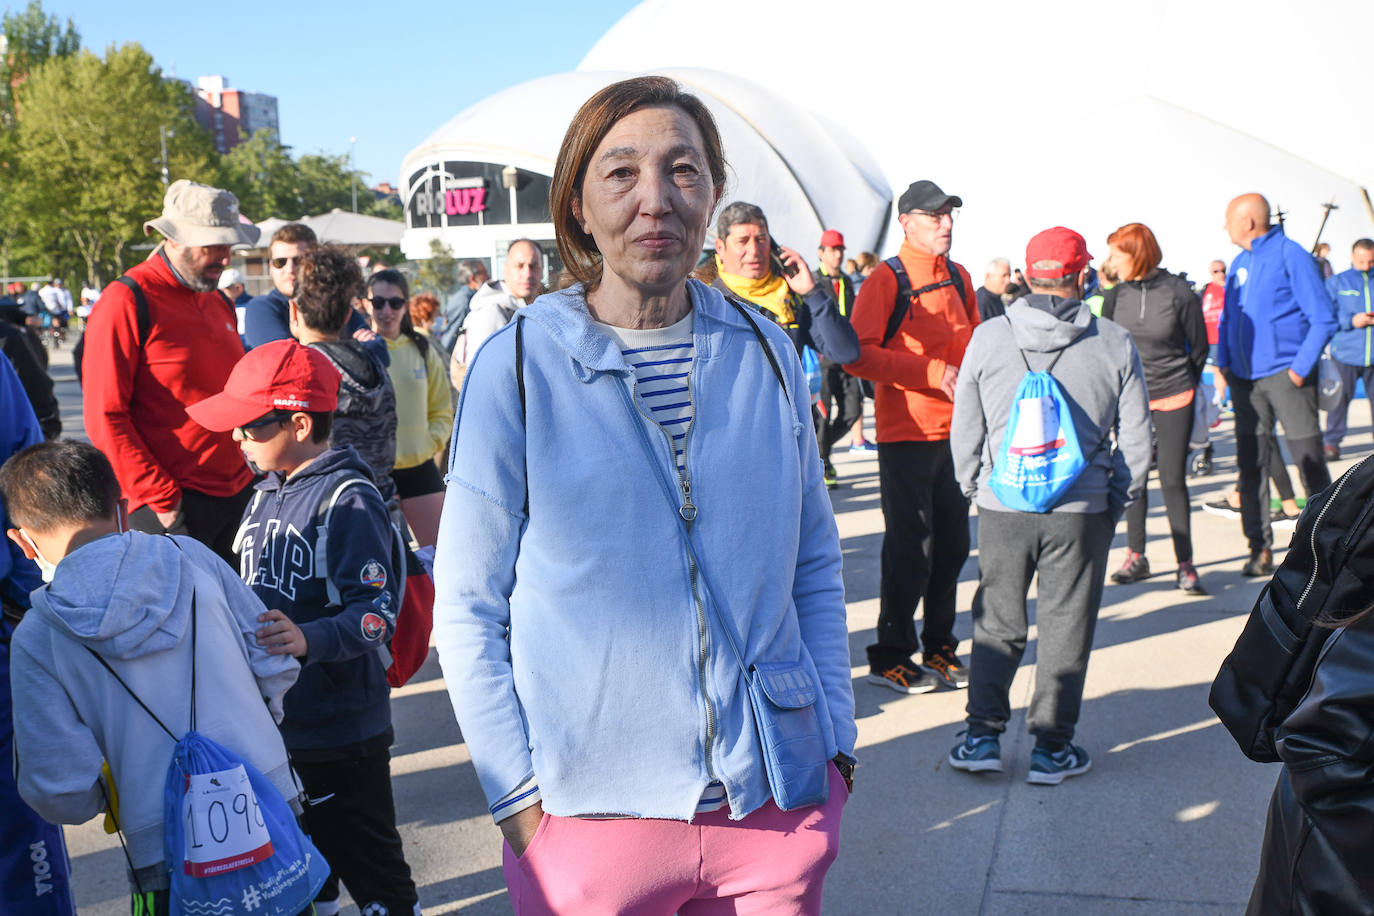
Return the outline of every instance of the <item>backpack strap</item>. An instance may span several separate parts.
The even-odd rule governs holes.
[[[737,297],[727,294],[726,299],[739,313],[749,325],[768,360],[774,374],[786,394],[787,389],[782,371],[774,354],[767,342],[758,324],[749,314],[749,310]]]
[[[347,489],[359,485],[371,488],[385,506],[385,502],[374,482],[364,477],[356,476],[344,479],[335,488],[317,512],[318,523],[316,529],[314,575],[325,582],[327,599],[331,605],[342,605],[342,599],[337,587],[328,575],[328,554],[327,537],[332,521],[332,514],[337,503]],[[393,535],[393,574],[397,577],[400,593],[404,594],[406,559],[402,535],[395,525],[391,524]]]
[[[898,256],[889,257],[883,262],[895,273],[898,288],[893,307],[880,346],[886,346],[897,333],[909,313],[912,303],[919,300],[920,296],[947,286],[955,286],[962,304],[966,304],[966,290],[957,266],[946,259],[950,275],[944,280],[913,290],[907,273]]]
[[[522,422],[528,440],[527,406],[524,373],[523,338],[523,315],[516,315],[515,347],[516,379],[521,410]],[[525,478],[524,511],[528,519],[529,511],[528,454],[528,441],[525,448]]]
[[[173,741],[179,740],[177,737],[128,685],[110,665],[106,659],[89,646],[83,646],[115,679],[133,699]]]
[[[146,345],[151,334],[151,319],[148,303],[144,293],[137,281],[126,274],[117,278],[115,282],[121,283],[130,290],[134,298],[138,345],[141,351]]]

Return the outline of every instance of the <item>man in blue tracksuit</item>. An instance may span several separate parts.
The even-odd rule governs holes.
[[[1251,553],[1241,574],[1258,578],[1273,573],[1272,536],[1262,470],[1268,466],[1271,438],[1260,435],[1280,423],[1309,497],[1329,485],[1330,477],[1324,459],[1316,398],[1316,367],[1321,354],[1336,329],[1335,313],[1313,256],[1283,234],[1282,227],[1271,227],[1269,202],[1253,192],[1233,199],[1226,212],[1226,229],[1232,241],[1243,249],[1232,262],[1227,278],[1224,305],[1218,328],[1217,365],[1228,380],[1234,405],[1242,525]]]
[[[1363,379],[1366,392],[1374,405],[1374,295],[1371,291],[1371,270],[1374,266],[1374,240],[1362,237],[1352,246],[1352,268],[1326,279],[1326,291],[1335,304],[1338,329],[1331,343],[1331,357],[1342,383],[1339,395],[1339,403],[1327,412],[1327,422],[1324,440],[1326,458],[1332,460],[1339,458],[1339,447],[1347,429],[1348,406],[1353,398],[1357,381]]]

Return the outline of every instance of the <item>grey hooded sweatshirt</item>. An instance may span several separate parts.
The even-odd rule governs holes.
[[[102,537],[78,548],[58,563],[52,583],[32,593],[32,606],[13,633],[11,679],[14,698],[15,772],[20,796],[50,823],[81,824],[106,808],[99,780],[102,760],[109,763],[118,792],[119,820],[144,890],[167,887],[163,845],[164,784],[175,742],[86,649],[99,653],[127,685],[179,739],[189,728],[191,693],[191,598],[196,596],[196,730],[249,760],[290,801],[298,796],[276,722],[282,717],[282,698],[300,671],[295,658],[270,655],[256,645],[255,632],[264,606],[228,565],[197,541],[132,532]]]
[[[965,495],[983,509],[1009,512],[987,485],[1002,442],[1016,392],[1028,369],[1042,371],[1063,350],[1051,373],[1068,399],[1080,445],[1089,464],[1052,511],[1056,513],[1095,513],[1110,510],[1115,520],[1141,493],[1148,473],[1152,448],[1152,426],[1140,357],[1129,333],[1111,321],[1093,318],[1088,306],[1076,300],[1034,293],[1010,304],[1005,315],[980,324],[975,330],[960,367],[953,409],[951,444],[956,476]]]

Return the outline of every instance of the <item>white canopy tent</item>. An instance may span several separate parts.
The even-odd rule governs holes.
[[[315,216],[306,216],[294,221],[305,225],[312,229],[321,242],[353,247],[388,247],[398,245],[404,230],[404,222],[345,211],[335,208],[329,212]],[[265,248],[275,232],[292,220],[273,217],[254,224],[260,229],[260,247]]]
[[[732,72],[792,99],[801,99],[842,126],[857,147],[869,149],[897,192],[918,178],[930,178],[965,201],[953,252],[979,276],[982,261],[1002,254],[1019,263],[1026,239],[1042,228],[1060,223],[1082,231],[1095,255],[1105,255],[1105,236],[1119,225],[1139,219],[1156,230],[1169,267],[1199,276],[1210,259],[1236,253],[1221,228],[1226,203],[1237,194],[1257,189],[1288,213],[1287,233],[1307,247],[1313,243],[1326,201],[1338,204],[1322,237],[1333,244],[1337,269],[1348,264],[1349,244],[1359,236],[1374,236],[1374,222],[1359,188],[1374,183],[1374,122],[1359,104],[1369,71],[1369,35],[1374,33],[1374,4],[1364,0],[1318,0],[1300,5],[1280,0],[1128,0],[1112,5],[1083,0],[993,0],[960,4],[904,0],[859,0],[839,8],[827,0],[795,0],[786,8],[719,0],[646,0],[623,17],[584,57],[580,70],[697,67]],[[901,233],[889,231],[885,253],[895,249]]]
[[[891,201],[890,185],[875,162],[853,139],[780,95],[736,75],[695,68],[654,69],[678,80],[702,99],[718,122],[731,172],[723,200],[746,199],[763,207],[776,238],[810,257],[824,229],[843,226],[853,249],[875,246],[886,225]],[[633,74],[625,71],[582,71],[533,80],[496,94],[458,114],[413,150],[402,162],[403,197],[407,202],[434,179],[428,167],[448,161],[490,163],[550,177],[562,137],[577,108],[600,88]],[[519,236],[553,239],[551,223],[526,223],[408,228],[401,244],[407,258],[429,257],[431,239],[440,238],[458,257],[480,257]]]

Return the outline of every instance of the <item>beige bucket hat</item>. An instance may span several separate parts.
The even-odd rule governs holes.
[[[153,229],[179,244],[196,247],[222,245],[240,245],[251,246],[257,243],[260,233],[257,227],[241,220],[238,200],[231,192],[180,178],[171,184],[166,191],[162,216],[144,223],[145,233]]]

